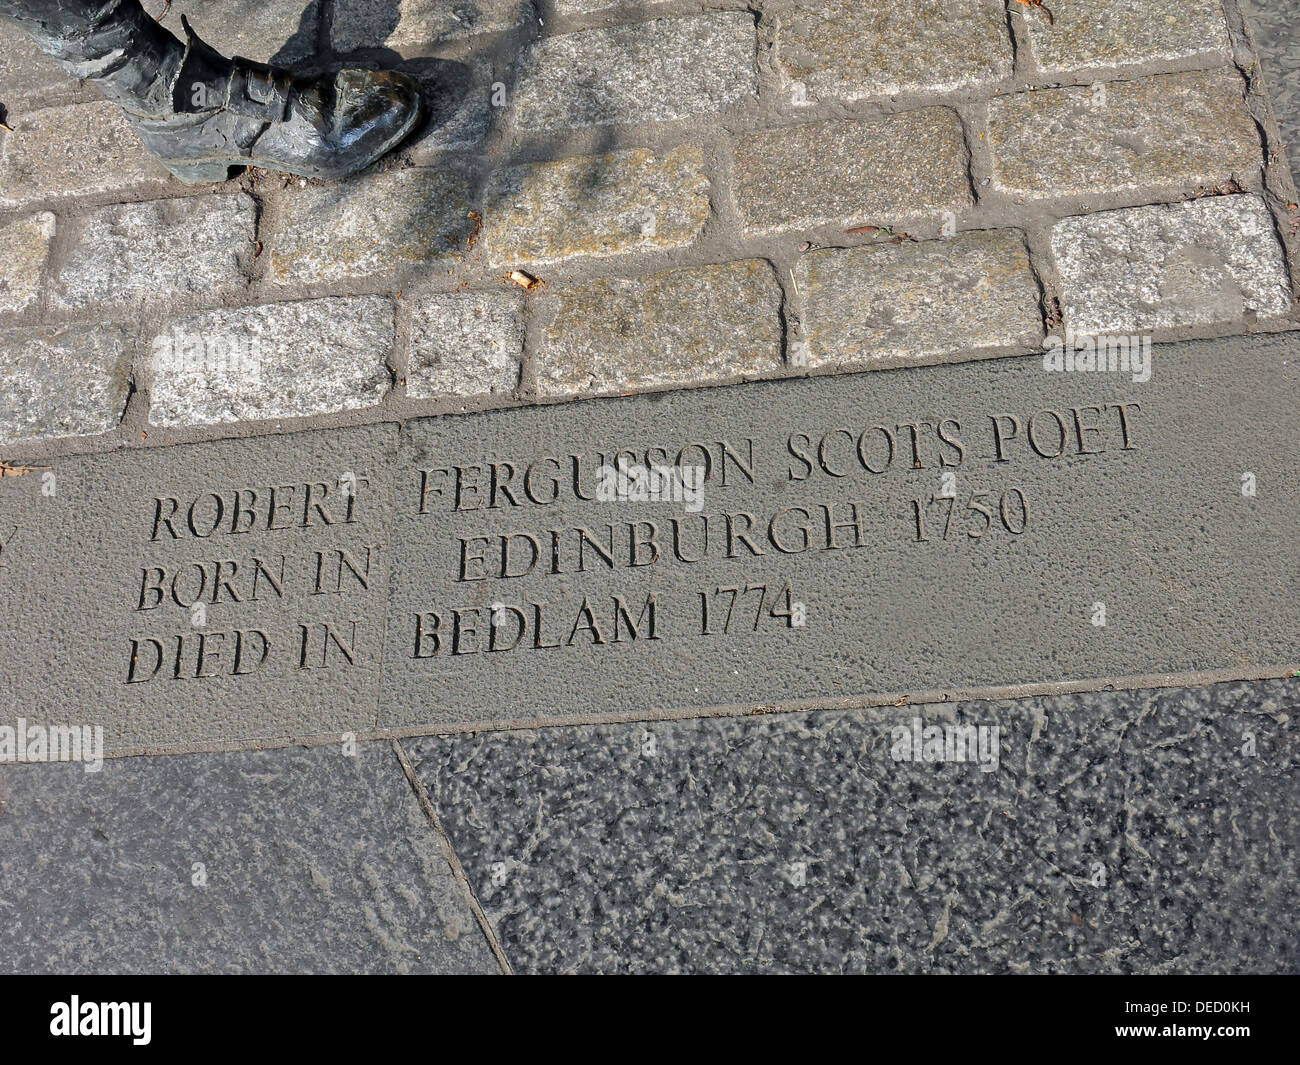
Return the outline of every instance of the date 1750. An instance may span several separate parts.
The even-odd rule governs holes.
[[[965,493],[964,501],[955,490],[944,494],[937,493],[928,500],[912,500],[910,506],[914,526],[915,542],[926,543],[933,539],[946,541],[959,538],[979,540],[991,533],[1005,532],[1014,536],[1022,535],[1029,526],[1030,514],[1028,501],[1022,489],[1012,487],[995,498],[992,492],[975,490]]]

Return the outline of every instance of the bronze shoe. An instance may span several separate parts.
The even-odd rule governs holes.
[[[159,117],[127,113],[145,144],[179,180],[192,183],[223,181],[231,166],[254,166],[314,178],[338,178],[361,170],[401,142],[420,119],[419,83],[402,73],[349,69],[316,78],[300,78],[275,68],[240,58],[226,59],[199,39],[186,19],[181,18],[186,34],[185,53],[171,87],[172,114]]]

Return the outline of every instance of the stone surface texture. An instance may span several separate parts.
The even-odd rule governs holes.
[[[694,381],[717,381],[770,372],[779,365],[781,338],[779,319],[780,291],[770,265],[760,261],[744,261],[725,265],[667,272],[635,279],[607,279],[556,291],[546,302],[554,317],[546,329],[538,359],[538,390],[545,395],[623,391]]]
[[[8,913],[0,932],[0,969],[8,973],[492,973],[498,968],[440,844],[388,744],[363,744],[351,758],[338,747],[107,761],[97,773],[75,764],[0,766],[0,876]]]
[[[896,242],[890,239],[858,249],[814,251],[801,258],[795,272],[804,298],[809,365],[865,363],[942,356],[953,358],[991,348],[1037,349],[1044,333],[1038,287],[1031,270],[1023,235],[1016,231],[998,230],[962,234],[948,240]]]
[[[444,153],[471,149],[480,145],[499,121],[502,109],[493,106],[494,80],[489,61],[481,60],[472,62],[441,61],[412,71],[421,80],[423,101],[426,117],[423,124],[404,145],[404,150],[415,166],[442,165]]]
[[[517,123],[525,130],[540,131],[573,127],[670,121],[717,113],[755,99],[757,88],[755,57],[756,42],[753,16],[745,12],[714,12],[690,18],[667,19],[543,38],[522,61],[518,77]]]
[[[406,384],[407,395],[421,400],[455,396],[476,396],[511,393],[518,384],[525,337],[521,297],[497,294],[460,293],[424,297],[412,303],[412,328]]]
[[[774,61],[789,86],[795,85],[794,98],[814,101],[823,99],[854,100],[918,91],[945,92],[1001,81],[1012,73],[1013,53],[1003,4],[997,0],[926,0],[901,6],[888,0],[822,0],[816,3],[798,3],[778,9],[764,17],[773,40]]]
[[[1249,13],[1263,68],[1263,79],[1266,83],[1285,146],[1289,153],[1293,172],[1299,171],[1300,155],[1300,22],[1289,5],[1278,0],[1246,0],[1244,5]]]
[[[1061,277],[1066,324],[1080,334],[1106,334],[1233,322],[1246,316],[1268,319],[1288,314],[1294,305],[1291,283],[1271,216],[1261,198],[1244,195],[1206,198],[1182,203],[1129,209],[1064,219],[1053,228],[1052,246]]]
[[[1277,973],[1300,970],[1295,938],[1300,519],[1293,495],[1300,349],[1294,270],[1300,221],[1279,144],[1300,142],[1300,25],[1293,0],[1250,0],[1258,57],[1232,0],[434,0],[145,0],[174,33],[184,14],[219,51],[308,69],[399,68],[420,80],[425,118],[403,144],[348,181],[324,182],[250,168],[217,185],[182,185],[142,150],[121,111],[0,20],[0,764],[0,971],[22,972],[526,972]],[[103,767],[8,764],[6,731],[25,724],[102,726]],[[644,461],[715,464],[696,499],[600,499],[599,467]],[[914,723],[998,727],[983,764],[896,758]],[[1150,363],[1060,374],[1041,350],[1045,333],[1102,333],[1098,353],[1134,352],[1155,332]]]
[[[72,325],[68,326],[0,329],[0,381],[6,402],[0,413],[0,442],[7,443],[101,434],[117,427],[125,407],[130,381],[130,335],[124,328],[109,326]]]
[[[380,727],[485,727],[742,707],[821,706],[840,699],[887,699],[1051,681],[1104,684],[1107,679],[1251,669],[1257,677],[1289,674],[1300,638],[1300,620],[1283,590],[1300,582],[1300,513],[1286,489],[1300,372],[1300,331],[1251,338],[1154,345],[1140,363],[1058,371],[1040,355],[927,366],[631,396],[618,389],[607,399],[416,419],[405,423],[397,472]],[[707,469],[698,494],[617,492],[602,467],[674,466]]]
[[[32,40],[12,22],[0,19],[0,90],[0,100],[10,104],[17,101],[38,100],[45,94],[67,89],[71,80],[51,57],[43,55]]]
[[[441,0],[401,0],[400,4],[385,0],[339,0],[334,6],[332,41],[336,51],[344,52],[385,47],[407,54],[418,54],[432,46],[469,35],[510,30],[521,24],[529,15],[530,3],[526,0],[460,0],[454,4]]]
[[[0,656],[43,662],[44,671],[0,671],[0,712],[46,726],[75,720],[104,728],[104,747],[111,754],[197,743],[263,745],[274,739],[332,736],[374,728],[384,631],[395,426],[383,424],[321,432],[224,439],[183,447],[140,448],[50,463],[56,490],[42,493],[42,474],[0,478],[0,509],[4,516],[4,594],[0,599]]]
[[[1245,104],[1243,81],[1234,73],[1219,71],[1175,74],[1112,84],[1101,91],[1089,86],[1027,92],[999,97],[991,101],[989,119],[996,187],[1015,195],[1047,196],[1134,192],[1166,185],[1175,187],[1212,186],[1235,180],[1245,184],[1260,170],[1263,158],[1258,130]]]
[[[168,172],[142,145],[121,110],[115,104],[103,100],[32,111],[14,119],[12,133],[0,131],[0,206],[16,206],[63,197],[120,193],[165,185],[172,181]],[[54,143],[60,147],[57,151],[49,150]]]
[[[1050,20],[1042,11],[1031,11],[1024,16],[1034,57],[1042,69],[1053,72],[1113,66],[1118,67],[1155,60],[1176,60],[1215,54],[1226,55],[1230,44],[1221,0],[1090,0],[1085,4],[1058,4]]]
[[[249,196],[238,194],[197,200],[179,199],[117,205],[94,209],[73,224],[73,246],[53,282],[51,296],[54,305],[70,311],[98,307],[124,313],[145,302],[162,304],[177,297],[217,298],[238,292],[247,285],[247,272],[255,253],[255,205]]]
[[[1259,330],[1295,318],[1289,263],[1300,215],[1283,183],[1263,92],[1273,88],[1285,141],[1292,121],[1285,85],[1295,35],[1285,7],[1251,12],[1265,53],[1258,64],[1235,13],[1214,0],[1098,0],[1046,10],[1005,0],[770,0],[744,9],[730,0],[614,0],[322,1],[149,0],[149,10],[175,31],[185,14],[217,49],[304,69],[355,65],[401,69],[420,80],[426,115],[411,137],[377,165],[343,182],[318,182],[253,169],[217,188],[176,183],[138,145],[121,114],[88,83],[65,79],[13,29],[0,26],[0,120],[16,132],[0,132],[0,316],[11,326],[144,318],[130,372],[149,379],[148,340],[182,317],[370,294],[394,301],[395,329],[368,335],[349,372],[272,390],[234,381],[173,404],[181,428],[291,417],[380,419],[622,390],[701,386],[744,377],[859,369],[1023,352],[1094,298],[1118,309],[1096,320],[1178,329],[1177,338]],[[1129,227],[1135,260],[1097,243],[1096,233]],[[1176,206],[1209,195],[1257,206],[1229,209]],[[33,214],[55,214],[48,242]],[[1141,218],[1182,219],[1154,232]],[[394,389],[374,376],[381,365],[394,370]],[[146,406],[121,432],[152,416]]]
[[[322,299],[211,312],[171,322],[153,338],[150,421],[160,425],[190,425],[297,417],[375,406],[387,391],[390,376],[383,356],[393,345],[393,307],[390,300],[376,297]]]
[[[771,717],[563,728],[405,741],[509,959],[520,972],[1231,973],[1291,971],[1299,961],[1289,927],[1297,904],[1295,681],[1242,685]],[[998,768],[985,773],[979,764],[895,761],[895,727],[910,732],[915,717],[926,725],[998,726]]]
[[[879,224],[921,217],[937,220],[944,212],[961,212],[972,204],[967,157],[961,124],[955,112],[945,108],[927,108],[874,120],[829,122],[754,133],[740,139],[735,146],[734,181],[740,210],[749,231],[762,232],[830,224],[857,225],[870,222]]]
[[[291,67],[315,65],[321,0],[297,0],[274,2],[263,0],[170,0],[142,0],[146,8],[179,38],[185,39],[180,16],[186,16],[200,37],[226,56],[237,55],[259,62]]]
[[[709,216],[709,182],[700,148],[681,148],[663,155],[641,150],[510,168],[496,173],[488,187],[483,242],[494,264],[546,262],[579,256],[605,256],[639,250],[687,246],[699,235]]]
[[[47,211],[36,214],[0,222],[0,312],[20,312],[35,302],[39,297],[42,272],[56,228],[55,216]]]
[[[392,171],[376,178],[315,186],[283,204],[279,215],[266,224],[271,251],[269,267],[272,280],[279,284],[325,283],[415,267],[462,254],[477,229],[469,182],[455,170],[414,169]]]

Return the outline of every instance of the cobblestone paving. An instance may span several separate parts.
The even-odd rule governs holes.
[[[136,443],[165,426],[168,439],[198,439],[235,420],[255,431],[344,414],[369,420],[586,395],[1029,353],[1060,329],[1153,332],[1158,341],[1293,326],[1294,188],[1274,144],[1275,128],[1237,0],[1058,0],[1052,15],[1008,0],[628,3],[615,0],[309,3],[183,0],[162,15],[173,30],[186,12],[219,48],[321,68],[343,61],[400,66],[422,77],[432,102],[429,124],[398,154],[344,184],[314,183],[253,170],[222,186],[184,187],[146,155],[117,111],[1,27],[0,98],[11,130],[0,134],[0,330],[7,378],[26,393],[21,418],[7,418],[0,443],[26,455]],[[267,373],[236,387],[216,364],[199,370],[159,358],[159,338],[184,336],[207,352],[266,338]],[[120,394],[120,363],[104,359],[102,330],[126,327],[128,401],[61,403],[42,375],[95,397]],[[31,330],[56,328],[55,359],[31,361]],[[313,388],[288,388],[289,374],[321,379]],[[606,307],[615,306],[622,333],[605,329]]]

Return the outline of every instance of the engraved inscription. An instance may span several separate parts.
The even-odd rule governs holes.
[[[327,532],[363,524],[370,478],[349,471],[336,479],[214,489],[187,496],[160,494],[148,504],[145,523],[148,544],[173,548],[172,557],[141,566],[133,583],[133,613],[149,627],[130,637],[124,683],[135,686],[154,682],[249,677],[277,663],[287,670],[304,672],[355,667],[363,654],[376,663],[380,654],[379,635],[367,619],[347,613],[346,602],[373,592],[383,595],[387,575],[383,543],[363,540],[290,552],[274,550],[280,534]],[[277,633],[261,620],[271,606],[289,610],[292,622]],[[323,619],[311,609],[314,603],[332,598],[345,603],[343,614]],[[207,628],[212,615],[250,620],[246,626]],[[186,629],[175,630],[176,610],[181,610]],[[267,550],[243,551],[251,542],[266,546]]]
[[[987,472],[1045,463],[1077,463],[1097,456],[1137,451],[1138,402],[1108,401],[1019,411],[995,410],[975,419],[953,415],[853,426],[807,427],[772,436],[762,434],[630,445],[590,453],[508,454],[471,462],[419,466],[413,473],[417,515],[436,529],[449,526],[448,570],[435,575],[454,592],[449,600],[425,602],[407,615],[406,656],[420,662],[499,653],[597,647],[680,638],[772,634],[808,626],[808,592],[800,591],[797,567],[773,580],[714,584],[671,598],[629,586],[609,592],[599,579],[588,589],[583,579],[713,564],[745,569],[754,560],[818,558],[834,553],[869,553],[880,545],[882,514],[892,535],[916,544],[1026,537],[1034,528],[1031,492],[1016,480],[991,480]],[[661,483],[698,486],[699,492],[678,494],[675,505],[619,509],[615,504],[659,497],[610,493],[608,483],[643,484],[647,470]],[[926,497],[909,499],[892,486],[918,471],[934,471],[937,489]],[[764,509],[747,501],[781,486],[802,493],[798,503]],[[544,594],[547,583],[561,584],[568,594],[561,600]],[[964,470],[976,462],[983,473],[967,484]],[[531,597],[522,598],[510,588],[527,583]],[[565,521],[549,522],[550,513],[564,513]]]

